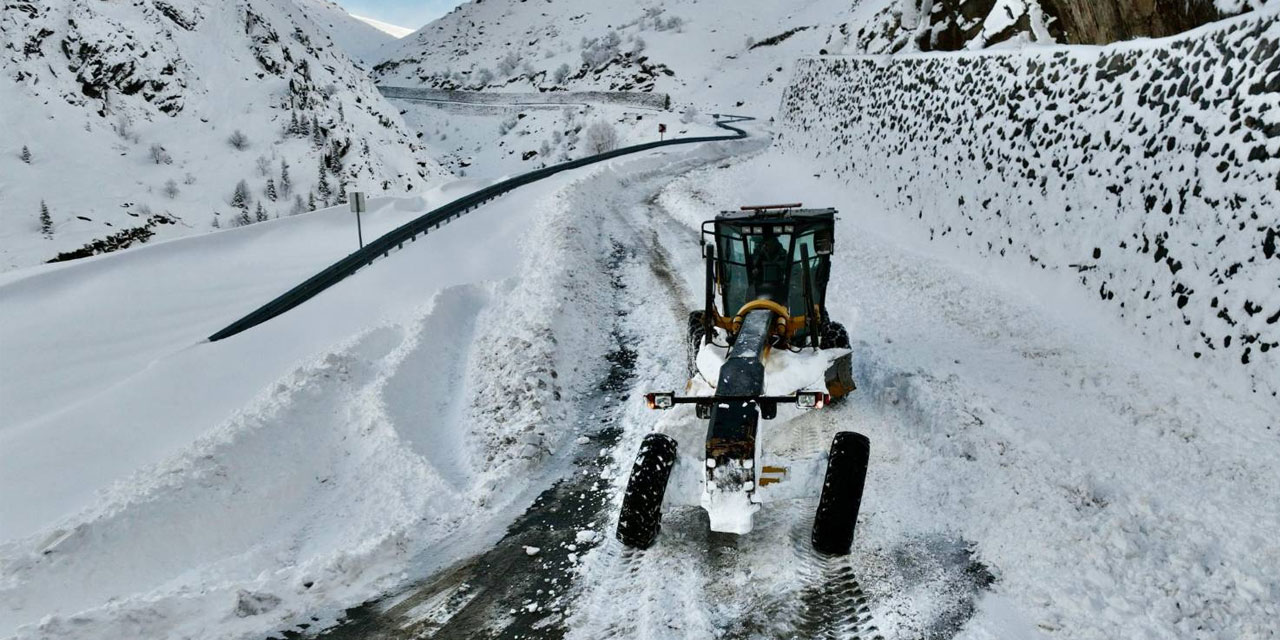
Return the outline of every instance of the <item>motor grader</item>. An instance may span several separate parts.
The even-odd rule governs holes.
[[[747,534],[760,504],[774,498],[791,470],[764,448],[760,422],[776,419],[780,406],[808,410],[823,409],[855,390],[848,333],[827,314],[826,297],[834,246],[835,209],[805,209],[799,204],[752,206],[725,212],[702,224],[701,245],[705,266],[705,298],[703,308],[689,316],[688,337],[690,381],[683,396],[670,391],[644,395],[650,409],[671,410],[692,405],[698,419],[707,421],[704,453],[693,458],[701,481],[700,504],[708,513],[711,531]],[[867,469],[870,442],[864,435],[839,430],[828,449],[811,540],[817,551],[842,556],[850,551]],[[643,439],[624,497],[616,537],[627,546],[644,549],[653,545],[660,531],[664,499],[678,459],[676,439],[664,433],[651,433]]]

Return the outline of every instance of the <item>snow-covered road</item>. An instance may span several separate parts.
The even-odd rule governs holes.
[[[111,456],[82,455],[81,488],[7,448],[4,483],[52,503],[6,495],[1,504],[22,523],[0,548],[0,633],[23,637],[255,637],[325,627],[346,616],[331,637],[807,638],[1268,637],[1280,598],[1277,408],[1227,371],[1210,371],[1136,335],[1065,279],[948,252],[858,193],[815,180],[806,165],[749,141],[653,153],[562,177],[495,202],[279,318],[225,342],[170,353],[172,337],[145,340],[156,362],[122,363],[123,379],[85,377],[99,391],[58,411],[27,404],[40,418],[0,432],[3,442],[25,442],[35,425],[85,450],[109,444]],[[698,452],[704,426],[691,412],[647,413],[634,393],[683,385],[685,314],[702,291],[697,223],[739,203],[798,200],[842,210],[829,306],[853,333],[859,392],[837,408],[764,424],[769,450],[801,458],[823,450],[837,429],[870,435],[873,459],[853,555],[829,560],[809,552],[808,533],[816,497],[765,506],[748,537],[711,535],[698,508],[671,508],[657,545],[647,552],[624,551],[612,536],[625,475],[641,438],[654,428],[675,436],[685,452]],[[82,350],[69,357],[110,373],[117,360]],[[91,489],[121,480],[96,499]]]
[[[364,626],[334,630],[337,638],[356,630],[389,639],[425,633],[434,637],[717,638],[827,637],[962,638],[1268,637],[1280,591],[1280,548],[1271,534],[1280,524],[1275,406],[1226,372],[1208,371],[1136,335],[1066,279],[941,251],[910,226],[852,193],[815,181],[801,163],[766,152],[742,162],[694,171],[662,187],[658,195],[574,219],[625,243],[631,257],[618,265],[622,299],[636,306],[619,320],[617,333],[635,354],[631,390],[678,388],[684,379],[683,314],[698,303],[701,272],[695,224],[736,203],[797,200],[842,209],[830,306],[854,333],[859,393],[833,410],[765,424],[770,450],[799,457],[823,450],[836,430],[857,430],[872,437],[871,472],[854,554],[844,559],[819,558],[808,547],[814,499],[767,505],[750,536],[709,535],[705,515],[694,506],[670,509],[657,545],[647,552],[626,551],[611,537],[627,468],[642,435],[656,428],[677,437],[683,451],[699,451],[704,426],[689,413],[652,414],[633,400],[616,407],[617,446],[602,449],[598,461],[575,468],[577,487],[604,488],[612,499],[600,512],[595,498],[564,501],[564,491],[547,493],[495,549],[360,612]],[[571,521],[541,518],[559,505],[588,510]],[[496,589],[492,574],[521,586]]]

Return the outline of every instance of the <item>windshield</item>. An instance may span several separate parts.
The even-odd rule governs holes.
[[[784,303],[792,317],[807,315],[805,296],[806,256],[809,286],[813,304],[821,306],[826,301],[823,288],[829,258],[818,254],[816,238],[822,227],[805,225],[765,225],[720,223],[715,234],[718,252],[719,282],[724,314],[733,315],[749,301],[764,298]],[[803,337],[807,333],[801,328],[796,336]]]

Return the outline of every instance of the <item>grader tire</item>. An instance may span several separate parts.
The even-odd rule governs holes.
[[[646,549],[652,546],[661,528],[661,509],[668,481],[676,459],[677,445],[675,440],[663,434],[650,434],[644,438],[635,462],[623,500],[616,536],[626,546],[639,549]]]

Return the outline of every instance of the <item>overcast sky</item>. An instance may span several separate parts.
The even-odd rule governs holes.
[[[404,27],[416,30],[435,19],[445,14],[466,0],[335,0],[350,13]]]

